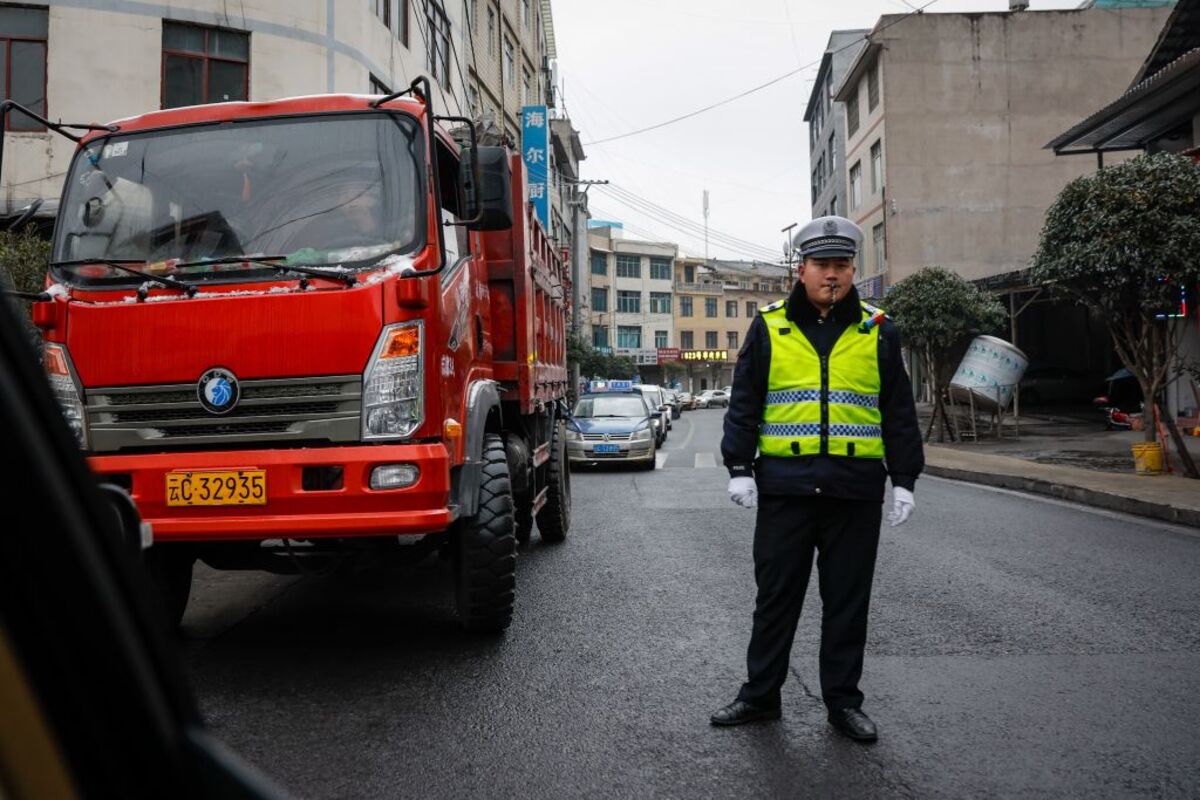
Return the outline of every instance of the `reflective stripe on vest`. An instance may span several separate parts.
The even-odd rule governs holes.
[[[827,360],[823,360],[801,330],[786,317],[786,303],[777,303],[759,310],[770,335],[771,350],[767,393],[759,439],[760,454],[769,456],[790,457],[824,454],[881,460],[884,455],[879,404],[881,383],[878,360],[879,323],[868,325],[878,309],[865,309],[859,323],[848,326],[835,344]]]

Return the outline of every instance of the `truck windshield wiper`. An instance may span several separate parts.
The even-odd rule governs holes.
[[[99,264],[142,278],[147,281],[154,282],[167,287],[182,291],[190,298],[196,294],[197,289],[194,285],[163,276],[155,275],[149,272],[129,266],[129,264],[146,264],[141,260],[76,259],[72,260],[50,262],[50,267],[66,267]],[[137,288],[138,301],[144,301],[148,293],[144,286]]]
[[[212,265],[243,263],[260,265],[282,272],[291,272],[303,275],[322,278],[343,283],[348,287],[356,285],[357,277],[350,273],[343,273],[320,269],[305,265],[291,265],[279,263],[289,257],[282,255],[266,255],[262,256],[237,256],[214,259],[203,259],[175,264],[176,268],[192,267]]]

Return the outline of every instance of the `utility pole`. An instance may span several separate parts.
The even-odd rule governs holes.
[[[794,249],[792,246],[790,233],[799,223],[794,222],[780,230],[785,236],[783,249],[788,278],[788,288],[790,293],[793,282],[792,261],[794,253]]]
[[[709,191],[705,188],[703,191],[703,202],[702,200],[704,223],[705,249],[705,262],[707,263],[709,259],[708,234],[709,206]]]

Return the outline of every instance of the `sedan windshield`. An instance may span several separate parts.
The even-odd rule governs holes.
[[[610,396],[585,397],[580,399],[572,415],[582,418],[605,417],[634,417],[641,418],[647,416],[647,410],[641,398],[634,395],[614,395]]]
[[[147,272],[180,276],[235,271],[243,278],[255,273],[274,274],[262,264],[250,268],[236,257],[287,258],[289,263],[365,267],[387,254],[410,251],[421,243],[420,220],[419,138],[416,125],[408,118],[390,114],[361,113],[196,126],[104,138],[88,144],[75,158],[60,212],[53,259],[58,280],[107,284],[139,280],[96,261],[144,264]],[[222,259],[231,263],[176,267],[176,263]]]

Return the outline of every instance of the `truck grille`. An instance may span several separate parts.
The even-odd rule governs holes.
[[[140,448],[285,442],[292,440],[342,442],[360,440],[361,377],[356,375],[293,379],[242,381],[239,404],[226,415],[212,415],[198,401],[196,384],[91,389],[86,392],[88,421],[93,452],[111,452],[133,448]]]

